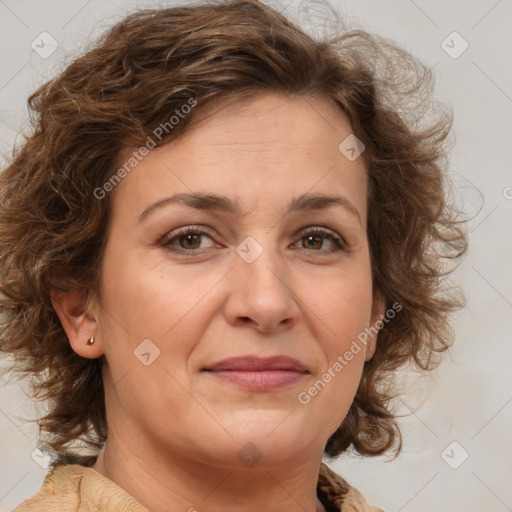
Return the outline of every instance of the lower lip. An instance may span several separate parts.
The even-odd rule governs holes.
[[[287,370],[251,371],[227,370],[229,371],[208,371],[214,376],[220,379],[237,385],[244,388],[263,391],[279,389],[294,384],[304,377],[307,373]]]

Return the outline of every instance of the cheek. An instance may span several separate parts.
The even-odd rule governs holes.
[[[105,357],[108,364],[109,388],[115,388],[115,397],[110,400],[139,419],[148,418],[162,408],[162,400],[172,402],[176,408],[176,416],[170,415],[175,419],[179,418],[179,413],[191,400],[182,386],[188,387],[186,369],[186,361],[193,350],[204,329],[205,315],[198,303],[215,281],[214,277],[194,280],[187,273],[164,271],[162,265],[150,266],[143,260],[129,257],[117,262],[106,257],[104,267],[104,286],[101,333],[105,341]]]
[[[372,283],[369,263],[361,259],[359,263],[351,268],[351,272],[341,272],[324,283],[321,292],[317,293],[312,300],[312,317],[317,317],[316,324],[319,330],[317,334],[324,357],[324,362],[311,386],[305,390],[302,402],[318,409],[317,413],[330,420],[332,428],[336,428],[347,413],[360,381],[365,360],[366,348],[360,337],[369,326],[372,307]],[[332,403],[333,407],[327,405]]]
[[[312,300],[314,311],[323,322],[327,334],[325,338],[327,344],[325,348],[331,358],[338,355],[346,350],[347,345],[369,326],[371,315],[373,298],[371,274],[368,266],[362,260],[358,267],[352,267],[350,272],[341,271],[337,276],[331,276],[318,291]]]
[[[116,261],[111,257],[106,256],[104,264],[104,282],[102,331],[105,335],[106,343],[105,352],[111,366],[122,365],[136,366],[138,362],[133,356],[134,352],[142,341],[149,338],[160,350],[160,363],[165,362],[168,367],[176,366],[188,356],[201,334],[207,327],[209,320],[205,306],[208,302],[208,293],[222,277],[222,272],[196,272],[190,267],[181,269],[170,265],[163,257],[148,264],[152,260],[148,256],[137,258],[137,253],[120,261]],[[121,346],[123,351],[132,355],[125,360],[119,359]],[[169,349],[172,345],[172,358]],[[114,356],[112,361],[108,355]]]
[[[319,328],[324,334],[318,338],[323,355],[323,363],[306,387],[302,388],[298,397],[299,407],[305,407],[314,427],[330,435],[339,427],[349,410],[361,379],[366,354],[365,345],[357,338],[368,327],[372,303],[371,285],[366,278],[356,279],[349,279],[330,284],[323,296],[316,299],[322,303],[321,313],[317,310],[319,318],[325,319]]]

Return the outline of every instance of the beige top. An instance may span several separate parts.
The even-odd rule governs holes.
[[[13,512],[149,512],[130,495],[115,483],[93,469],[76,464],[58,465],[47,474],[39,492],[19,505]],[[383,512],[381,509],[369,506],[359,492],[338,475],[322,463],[320,469],[317,490],[318,497],[328,512]]]

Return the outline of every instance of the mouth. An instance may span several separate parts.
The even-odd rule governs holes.
[[[295,384],[309,373],[304,366],[296,359],[285,356],[277,356],[265,358],[254,356],[242,356],[222,360],[202,370],[214,376],[213,377],[246,389],[264,391],[279,389]]]

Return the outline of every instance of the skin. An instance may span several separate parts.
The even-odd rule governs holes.
[[[366,234],[366,171],[362,157],[350,162],[337,147],[352,131],[349,121],[334,105],[321,98],[266,94],[242,103],[231,103],[200,122],[175,141],[150,152],[114,191],[112,220],[101,273],[101,297],[91,296],[86,305],[81,293],[54,291],[54,304],[74,350],[85,358],[103,357],[109,438],[93,469],[117,483],[151,511],[203,511],[324,511],[315,493],[325,443],[342,422],[353,400],[365,363],[375,351],[375,337],[307,404],[299,403],[298,394],[308,389],[349,347],[358,334],[375,323],[385,310],[381,300],[373,294],[368,242]],[[216,378],[201,369],[225,358],[247,354],[263,356],[287,355],[300,360],[309,372],[299,382],[279,390],[263,391],[248,390]],[[203,211],[175,203],[154,210],[139,223],[139,216],[150,204],[177,193],[222,194],[239,203],[240,214]],[[361,219],[339,204],[320,210],[285,213],[290,200],[306,193],[344,196],[357,211]],[[253,263],[247,263],[235,250],[248,235],[254,238],[264,251]],[[338,246],[327,237],[303,236],[301,230],[321,226],[345,240],[345,249],[327,255]],[[133,352],[147,338],[160,350],[160,355],[146,367]],[[206,237],[175,237],[176,228],[198,225],[208,230]],[[262,456],[251,468],[243,464],[236,454],[244,447]],[[164,242],[181,253],[170,252]],[[93,335],[94,345],[85,343]]]

